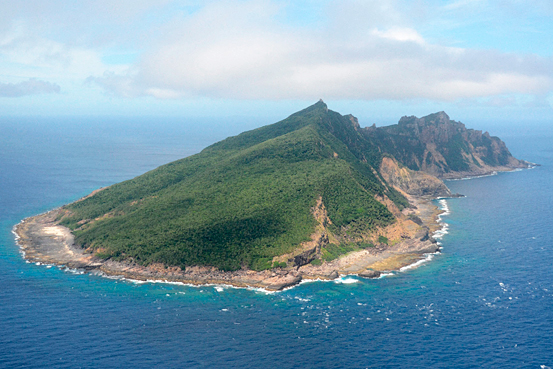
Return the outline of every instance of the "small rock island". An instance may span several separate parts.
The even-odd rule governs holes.
[[[442,180],[482,175],[530,167],[531,163],[514,158],[500,139],[451,120],[443,111],[422,118],[404,117],[394,126],[361,128],[355,116],[333,112],[321,101],[277,123],[249,131],[214,144],[195,155],[170,163],[130,180],[100,189],[77,201],[46,213],[25,219],[15,227],[19,245],[28,261],[61,265],[141,280],[160,280],[196,284],[222,284],[278,290],[297,284],[303,279],[336,279],[339,275],[354,274],[369,278],[378,277],[382,272],[406,266],[440,249],[431,234],[441,226],[436,221],[440,211],[430,200],[453,196]]]

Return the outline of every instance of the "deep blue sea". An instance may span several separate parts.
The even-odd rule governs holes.
[[[135,283],[26,263],[20,256],[11,228],[24,218],[70,202],[100,187],[128,179],[169,161],[196,153],[206,146],[225,137],[255,126],[253,122],[220,122],[143,119],[7,118],[0,120],[0,367],[47,368],[205,368],[273,368],[538,368],[553,367],[553,166],[553,131],[545,128],[538,132],[503,129],[501,134],[514,155],[543,165],[534,169],[475,179],[446,182],[451,189],[467,197],[447,200],[449,232],[441,241],[444,250],[429,263],[376,280],[345,278],[338,282],[310,282],[280,293],[267,294],[259,291],[216,286],[196,287],[156,283]]]

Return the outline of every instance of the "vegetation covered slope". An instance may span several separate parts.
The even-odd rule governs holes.
[[[209,265],[225,270],[234,270],[244,267],[260,270],[270,267],[272,258],[291,251],[310,238],[317,224],[312,212],[317,199],[322,198],[336,235],[363,233],[394,222],[395,218],[374,196],[387,196],[401,208],[408,203],[400,194],[384,185],[378,171],[381,160],[381,150],[359,128],[354,118],[329,111],[324,103],[320,102],[280,122],[225,139],[190,157],[167,164],[138,177],[109,187],[80,201],[65,206],[60,222],[73,231],[76,243],[104,258],[135,261],[142,264],[159,263],[183,268],[194,265]]]

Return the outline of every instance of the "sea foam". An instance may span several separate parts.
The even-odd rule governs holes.
[[[437,253],[428,253],[430,254],[425,254],[425,256],[424,258],[419,260],[414,263],[410,264],[399,269],[399,272],[404,272],[408,270],[416,268],[421,265],[433,259],[434,257]]]
[[[338,278],[334,280],[335,283],[348,284],[356,283],[360,281],[358,279],[347,276],[345,277]]]

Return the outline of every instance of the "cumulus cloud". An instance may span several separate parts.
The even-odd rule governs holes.
[[[517,93],[526,94],[545,94],[553,89],[553,61],[549,58],[516,55],[494,51],[463,49],[431,44],[412,26],[395,24],[402,21],[397,14],[387,22],[374,21],[339,28],[347,19],[342,9],[337,18],[329,11],[330,20],[326,26],[313,28],[287,24],[277,21],[282,8],[269,1],[250,1],[210,3],[192,15],[178,19],[163,28],[156,43],[144,53],[132,73],[97,77],[93,80],[107,89],[125,96],[150,95],[160,98],[191,97],[201,96],[242,99],[315,99],[319,97],[334,99],[400,99],[423,98],[452,101],[457,99]],[[355,20],[363,19],[358,9]],[[382,4],[393,2],[380,2],[379,11],[383,13]],[[369,16],[372,7],[364,9]]]
[[[23,96],[40,94],[59,93],[60,91],[60,86],[54,83],[44,81],[31,78],[31,79],[17,83],[0,83],[0,97],[19,97]]]

